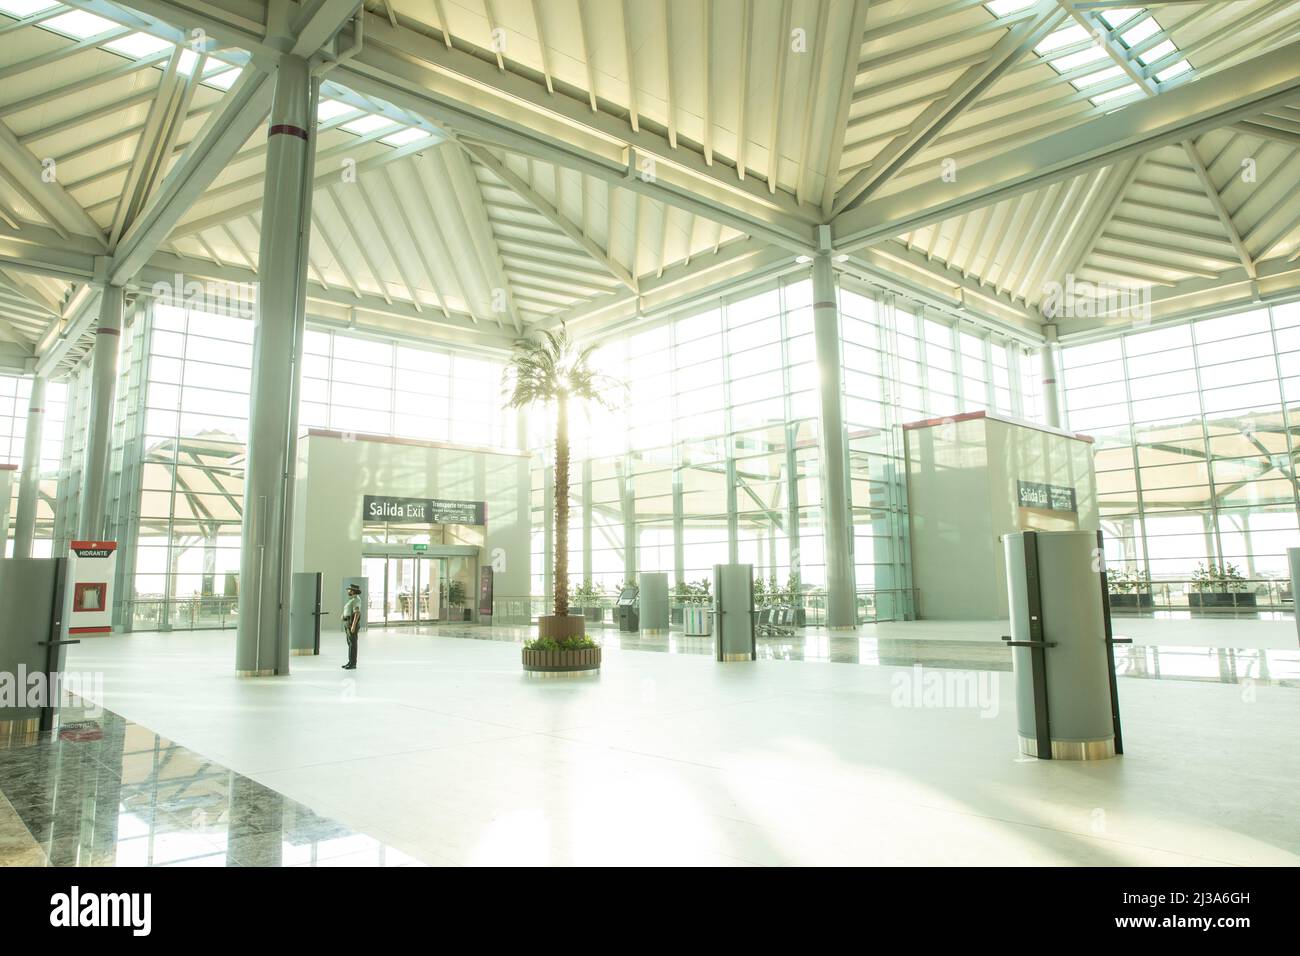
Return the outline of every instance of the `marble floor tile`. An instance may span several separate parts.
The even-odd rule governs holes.
[[[57,731],[0,753],[0,866],[261,866],[318,865],[321,860],[342,856],[359,862],[368,852],[378,866],[387,851],[404,862],[408,856],[292,800],[273,789],[106,710],[97,719],[104,733],[90,738],[64,739]],[[83,714],[72,714],[81,725]]]

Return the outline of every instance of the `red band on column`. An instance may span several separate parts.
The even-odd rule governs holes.
[[[836,308],[836,303],[833,301],[818,301],[813,304],[814,309],[825,308]]]
[[[107,334],[109,335],[120,336],[120,330],[105,327],[96,329],[96,334]]]
[[[309,140],[307,131],[299,127],[289,124],[276,124],[269,127],[268,137],[280,134],[286,134],[296,136],[305,141]]]

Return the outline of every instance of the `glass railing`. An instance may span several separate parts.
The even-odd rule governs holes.
[[[1294,609],[1295,603],[1290,580],[1274,578],[1252,578],[1234,582],[1221,588],[1188,579],[1159,580],[1117,592],[1112,584],[1110,599],[1112,611],[1192,610],[1209,612]]]
[[[856,615],[858,624],[913,619],[917,603],[914,588],[858,589],[856,593]],[[495,608],[493,624],[527,625],[535,622],[538,617],[551,614],[554,602],[550,596],[497,596],[493,599]],[[827,598],[825,592],[810,592],[793,601],[764,601],[757,604],[756,609],[769,608],[790,611],[786,617],[794,627],[825,626]],[[588,627],[616,628],[617,624],[614,613],[615,596],[604,596],[599,598],[570,603],[570,614],[585,616]],[[687,603],[670,599],[670,626],[675,629],[683,626],[685,610],[691,608],[702,608],[712,612],[712,604]]]
[[[148,631],[218,629],[235,628],[238,618],[238,602],[236,598],[216,597],[200,597],[185,599],[137,598],[124,603],[124,616],[132,630]]]

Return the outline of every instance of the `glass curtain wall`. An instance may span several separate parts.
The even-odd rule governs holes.
[[[571,415],[574,463],[571,470],[570,587],[587,582],[612,595],[619,583],[645,571],[667,571],[672,585],[690,584],[711,576],[713,564],[731,561],[754,564],[756,578],[813,609],[823,606],[826,581],[819,422],[819,376],[813,332],[811,279],[803,272],[686,311],[649,329],[603,343],[593,358],[603,371],[627,386],[621,408]],[[901,424],[915,419],[987,408],[1020,415],[1037,415],[1039,404],[1021,373],[1024,346],[845,278],[840,290],[845,415],[852,494],[859,618],[886,619],[911,615]],[[544,608],[550,595],[552,417],[530,415],[529,446],[536,450],[533,475],[533,591]]]
[[[54,532],[54,507],[57,496],[59,467],[61,462],[68,387],[66,382],[47,382],[42,437],[40,472],[41,478],[33,552],[36,557],[51,557]],[[20,468],[13,476],[9,507],[10,523],[10,540],[5,543],[5,556],[12,556],[13,523],[16,517],[32,379],[4,374],[0,376],[0,464],[11,464]]]
[[[162,629],[225,626],[237,599],[250,392],[253,324],[250,319],[154,303],[146,309],[148,329],[137,360],[145,410],[139,422],[122,421],[122,461],[140,461],[138,522],[126,521],[124,534],[139,529],[131,583],[133,627]],[[355,433],[517,448],[513,417],[499,410],[502,361],[328,330],[308,329],[305,340],[299,425]]]
[[[825,586],[816,440],[817,380],[811,337],[811,282],[804,276],[713,302],[648,330],[604,343],[592,358],[602,371],[627,386],[619,408],[571,415],[574,462],[571,490],[570,577],[573,586],[585,580],[609,593],[640,572],[667,572],[673,585],[711,578],[713,564],[734,561],[754,564],[756,576],[785,590],[795,574],[804,588]],[[553,415],[539,412],[529,417],[529,442],[538,451],[534,471],[534,593],[545,598],[549,591],[548,528],[552,512],[549,471],[552,457]]]
[[[1025,346],[988,329],[889,292],[874,290],[850,278],[842,278],[839,298],[845,406],[859,617],[863,619],[905,618],[913,615],[902,425],[917,420],[987,410],[1021,418],[1040,419],[1040,403],[1020,369],[1032,366]]]
[[[1300,302],[1279,306],[1127,334],[1062,349],[1065,404],[1070,429],[1095,436],[1099,503],[1111,567],[1149,577],[1155,605],[1183,606],[1213,603],[1202,594],[1230,594],[1236,606],[1290,602],[1286,548],[1298,545],[1295,429],[1300,426]]]

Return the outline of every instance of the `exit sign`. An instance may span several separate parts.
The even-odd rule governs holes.
[[[422,552],[427,551],[428,545],[426,544],[413,544],[412,546],[414,551],[418,552]]]

